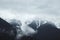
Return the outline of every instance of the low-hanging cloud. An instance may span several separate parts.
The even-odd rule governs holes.
[[[5,19],[8,23],[10,19],[16,19],[21,21],[22,23],[22,25],[24,25],[24,22],[27,21],[31,19],[32,20],[35,18],[39,18],[41,20],[45,20],[43,21],[47,20],[53,22],[59,29],[60,27],[60,0],[0,0],[0,17],[4,19]],[[29,33],[29,32],[24,31],[24,32]],[[25,28],[23,28],[23,26],[22,27],[24,30]],[[30,27],[25,27],[28,28]],[[31,30],[32,30],[32,29],[31,28]],[[33,31],[34,31],[34,30],[33,29]]]

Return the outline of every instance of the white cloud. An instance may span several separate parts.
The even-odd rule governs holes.
[[[39,14],[43,13],[41,14],[45,14],[55,15],[59,16],[60,14],[60,0],[0,0],[0,5],[1,3],[0,8],[5,9],[10,9],[15,11],[16,10],[18,12],[27,12],[37,14],[38,13]]]
[[[4,19],[11,19],[15,17],[15,15],[13,13],[8,10],[0,10],[0,17]]]

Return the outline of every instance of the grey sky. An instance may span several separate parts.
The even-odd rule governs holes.
[[[40,13],[44,14],[48,14],[55,15],[55,14],[59,16],[60,16],[60,0],[0,0],[0,9],[5,9],[14,11],[21,12],[23,12],[33,13],[42,14]]]
[[[51,19],[49,17],[53,18],[51,20],[54,18],[54,21],[56,17],[57,19],[55,20],[60,20],[60,0],[0,0],[0,16],[6,18],[7,18],[8,15],[8,18],[14,17],[14,14],[16,16],[17,14],[17,19],[19,17],[23,19],[25,18],[28,17],[33,17],[34,15],[41,16],[39,17],[43,16],[45,18]],[[24,18],[22,18],[23,16]],[[24,15],[21,15],[22,14]]]

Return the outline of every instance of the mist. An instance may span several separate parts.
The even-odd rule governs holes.
[[[22,25],[21,28],[23,31],[23,33],[27,33],[25,35],[31,33],[29,32],[33,33],[34,32],[35,34],[35,30],[34,30],[30,27],[25,24],[26,21],[30,21],[30,22],[35,19],[38,20],[36,19],[41,20],[45,21],[43,22],[47,21],[52,22],[58,27],[56,28],[60,28],[60,0],[0,0],[0,17],[7,21],[9,24],[11,20],[15,19],[21,21]],[[26,30],[26,28],[28,28],[27,31],[29,29],[28,33]],[[31,32],[30,30],[31,28]],[[20,27],[20,26],[19,25],[19,27]],[[24,28],[24,26],[25,26],[25,27]],[[25,30],[26,31],[24,31],[24,30]]]

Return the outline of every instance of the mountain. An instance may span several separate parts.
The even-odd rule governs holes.
[[[16,29],[11,25],[7,22],[1,18],[0,19],[0,40],[14,40],[16,36]]]
[[[18,38],[20,40],[21,39],[21,40],[57,40],[60,39],[60,29],[58,29],[54,22],[48,20],[34,19],[32,21],[30,19],[24,22],[25,24],[22,24],[19,19],[19,21],[15,19],[14,20],[10,20],[12,22],[8,24],[10,24],[16,28],[17,27],[18,29],[17,29],[18,34],[17,35],[19,35],[19,38]],[[32,34],[32,35],[29,35],[29,34]],[[20,35],[23,35],[22,37]],[[19,31],[20,29],[21,31]],[[35,32],[37,30],[37,32]],[[33,32],[34,32],[34,35]],[[22,29],[22,30],[21,30]],[[18,31],[19,31],[19,32]]]
[[[31,36],[24,36],[20,39],[23,40],[60,40],[60,29],[58,29],[54,23],[48,22],[47,23],[40,25],[41,26],[37,29],[37,33],[36,33]],[[32,24],[31,24],[31,25],[35,26]],[[34,28],[33,27],[33,29],[34,29]]]
[[[36,18],[32,20],[33,21],[29,23],[28,26],[29,26],[35,30],[37,30],[40,26],[41,25],[46,23],[47,21],[39,19],[36,19]]]
[[[59,29],[52,23],[46,23],[42,25],[38,28],[38,30],[37,34],[34,35],[34,37],[38,40],[58,40],[59,39],[60,40],[60,29]]]

